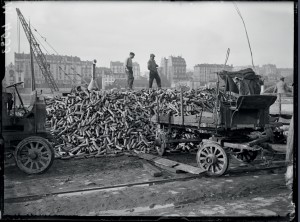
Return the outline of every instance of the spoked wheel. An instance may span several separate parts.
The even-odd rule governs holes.
[[[207,175],[212,176],[219,176],[223,175],[226,171],[228,167],[228,158],[226,153],[224,149],[219,145],[215,143],[206,143],[200,147],[197,153],[197,162],[199,167],[207,171]]]
[[[167,139],[166,133],[162,130],[164,129],[157,129],[156,134],[156,147],[155,145],[158,154],[161,156],[163,156],[167,147],[166,141]]]
[[[44,172],[49,169],[53,162],[54,158],[54,151],[52,147],[49,142],[45,139],[41,137],[35,136],[31,137],[29,137],[21,141],[18,145],[15,151],[15,158],[17,165],[19,169],[28,174],[36,174]]]
[[[233,152],[231,153],[233,157],[237,160],[241,162],[244,162],[249,163],[255,160],[258,154],[258,151],[244,150],[242,151],[235,149],[231,151]]]

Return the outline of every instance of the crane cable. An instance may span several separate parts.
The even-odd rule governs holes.
[[[18,46],[18,52],[20,55],[20,20],[18,16],[17,19],[17,32]],[[18,65],[17,70],[18,74],[20,75],[21,72],[20,65]]]
[[[63,59],[62,55],[61,57],[60,55],[54,48],[49,42],[48,44],[46,37],[45,37],[39,32],[38,31],[35,27],[31,25],[33,29],[46,43],[56,54],[56,55],[60,57],[59,63],[61,64]],[[39,40],[39,42],[49,55],[51,54],[45,49],[45,48],[41,42]],[[60,65],[58,65],[58,67],[62,70],[63,70],[62,66]]]
[[[59,62],[60,64],[63,59],[59,54],[50,43],[47,42],[46,38],[39,33],[36,28],[32,26],[33,27],[35,32],[38,33],[39,36],[47,43],[50,48],[51,46],[51,48],[56,54],[56,55],[60,57],[60,61]],[[81,77],[79,73],[78,75],[77,71],[76,74],[80,77]],[[58,67],[63,70],[61,66]],[[64,71],[63,72],[66,74]],[[49,52],[48,54],[50,54]],[[69,75],[68,73],[67,75]],[[73,69],[74,71],[74,68]]]
[[[31,25],[31,26],[36,33],[43,39],[46,43],[56,54],[56,55],[60,57],[59,63],[61,64],[61,63],[63,59],[63,57],[59,55],[59,53],[55,50],[53,46],[50,45],[50,43],[48,43],[45,37],[41,35],[35,27]],[[37,41],[48,54],[50,55],[50,53],[46,48],[41,42],[38,38],[35,38]],[[61,65],[58,65],[58,66],[62,71],[63,69]],[[35,35],[32,32],[30,33],[33,35]],[[25,17],[24,19],[26,20]],[[28,22],[27,20],[26,22]]]
[[[37,30],[34,26],[31,25],[31,26],[36,33],[43,39],[46,43],[56,54],[56,55],[60,57],[60,62],[59,60],[60,64],[63,58],[59,55],[59,54],[54,48],[54,47],[50,45],[51,44],[47,42],[46,37],[42,36]],[[45,48],[43,44],[36,38],[39,43],[49,55],[50,55],[49,51]],[[25,17],[24,19],[26,20]],[[28,22],[27,20],[26,22]],[[33,33],[32,34],[33,36]]]
[[[59,53],[53,48],[54,47],[49,44],[51,43],[48,43],[46,38],[39,33],[35,27],[31,25],[31,26],[36,33],[43,39],[46,43],[55,53],[59,55]]]
[[[241,13],[236,3],[234,1],[233,3],[237,12],[241,19],[243,23],[246,34],[249,47],[251,56],[252,64],[254,71],[255,69],[255,68],[253,60],[253,56],[251,47],[249,38],[247,30],[246,25],[243,18]]]
[[[49,54],[50,54],[46,48],[37,37],[33,34],[32,29],[32,28],[36,29],[31,25],[31,23],[29,28],[31,29],[31,32],[30,32],[33,37],[35,37],[36,41],[40,44],[38,45],[41,45],[44,50]],[[29,20],[27,20],[24,18],[24,19],[29,25]]]
[[[48,43],[45,37],[41,35],[35,27],[31,25],[31,26],[34,30],[46,43],[56,54],[56,55],[60,57],[59,63],[61,64],[61,63],[63,59],[63,57],[59,55],[59,54],[50,43]],[[36,38],[36,39],[46,52],[50,55],[50,54],[41,42]],[[58,65],[60,69],[64,70],[63,69],[60,65]],[[76,71],[76,74],[82,78],[82,76],[80,76]],[[31,34],[33,35],[32,31]],[[24,19],[26,20],[25,17]],[[27,20],[26,22],[28,22]]]

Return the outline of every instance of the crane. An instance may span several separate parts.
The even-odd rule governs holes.
[[[82,77],[83,76],[78,73],[77,72],[72,66],[71,68],[76,74],[77,75],[82,78],[80,79],[83,80],[85,84],[89,85],[87,84],[90,84]]]
[[[71,81],[74,85],[76,85],[76,81],[69,76],[71,75],[75,75],[73,74],[69,74],[64,71],[61,67],[60,65],[59,68],[59,69],[64,72],[64,73]]]
[[[59,89],[50,70],[50,68],[48,64],[45,56],[41,50],[39,45],[37,41],[32,33],[30,28],[26,21],[21,12],[17,7],[16,10],[20,21],[23,27],[25,33],[30,45],[32,52],[45,79],[45,80],[52,92],[55,91],[59,91]]]

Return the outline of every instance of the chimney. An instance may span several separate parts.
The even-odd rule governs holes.
[[[96,69],[95,71],[96,65],[96,61],[97,63],[96,58],[93,62],[92,73],[92,78],[90,83],[88,87],[88,90],[97,90],[99,89],[98,85],[96,81],[95,73]]]

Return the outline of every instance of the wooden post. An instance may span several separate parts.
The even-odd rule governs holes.
[[[289,164],[291,164],[293,160],[293,156],[294,142],[294,120],[293,116],[292,116],[289,128],[287,140],[286,149],[286,162]]]
[[[279,114],[281,117],[281,93],[278,93],[279,107]]]
[[[159,115],[159,104],[160,106],[159,102],[159,98],[157,96],[157,122],[158,124],[160,120]]]
[[[215,114],[214,116],[216,117],[215,122],[216,122],[215,127],[215,131],[217,135],[217,128],[219,120],[218,112],[219,102],[219,73],[217,73],[217,84],[216,88],[217,86],[216,93],[216,99],[215,110]],[[225,91],[226,93],[226,88]]]
[[[183,105],[183,90],[181,85],[180,99],[181,103],[181,113],[182,121],[182,125],[184,125],[184,120]]]
[[[35,96],[34,107],[34,130],[36,134],[37,132],[37,90],[34,91]]]
[[[13,100],[14,104],[14,113],[13,111],[14,115],[14,124],[16,121],[16,117],[15,119],[16,115],[16,89],[14,92],[14,102]]]
[[[226,74],[225,83],[225,93],[224,91],[225,97],[227,95],[226,92],[227,92],[228,82],[228,76]]]

